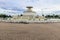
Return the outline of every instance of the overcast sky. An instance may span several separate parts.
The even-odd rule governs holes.
[[[9,8],[17,8],[15,7],[20,8],[25,8],[27,6],[32,6],[36,9],[38,10],[39,9],[46,8],[57,9],[57,10],[60,9],[60,0],[0,0],[0,7]]]

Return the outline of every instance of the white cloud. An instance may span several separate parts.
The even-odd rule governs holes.
[[[60,0],[0,0],[0,2],[4,2],[6,5],[3,6],[10,6],[8,5],[12,6],[21,7],[30,6],[30,5],[34,7],[42,8],[51,7],[49,6],[59,5],[60,4]]]
[[[16,8],[14,7],[20,8],[24,9],[23,8],[25,9],[26,6],[33,6],[34,7],[33,10],[38,12],[41,11],[42,8],[44,11],[51,11],[56,10],[60,10],[60,0],[0,0],[0,7],[11,8]]]

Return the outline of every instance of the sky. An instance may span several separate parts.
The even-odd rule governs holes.
[[[32,10],[39,11],[42,9],[43,11],[43,9],[46,10],[60,10],[60,0],[0,0],[0,6],[1,8],[12,9],[17,9],[15,8],[21,9],[25,9],[27,5],[28,6],[33,6],[35,8]]]
[[[20,8],[25,8],[27,6],[33,6],[35,8],[59,8],[60,6],[60,0],[0,0],[0,7],[13,8],[15,7]]]

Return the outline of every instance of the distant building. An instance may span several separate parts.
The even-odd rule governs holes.
[[[38,21],[42,19],[44,19],[44,17],[42,16],[37,15],[37,13],[31,9],[34,8],[32,6],[28,6],[27,8],[26,6],[27,10],[23,12],[23,14],[19,16],[20,15],[12,17],[17,20],[19,19],[20,20],[24,20],[22,21],[29,20],[27,21],[34,20],[38,20]]]

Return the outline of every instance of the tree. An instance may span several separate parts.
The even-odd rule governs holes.
[[[59,18],[59,15],[57,15],[53,14],[53,16],[52,14],[53,18]]]
[[[44,17],[44,14],[41,15]]]
[[[53,16],[49,15],[44,16],[47,18],[51,18]]]
[[[44,17],[49,18],[60,18],[60,16],[58,15],[52,14],[54,15],[47,15]]]
[[[19,16],[24,16],[22,14]]]
[[[13,16],[9,15],[9,16],[5,14],[0,14],[0,18],[9,18],[10,17],[11,18]]]

